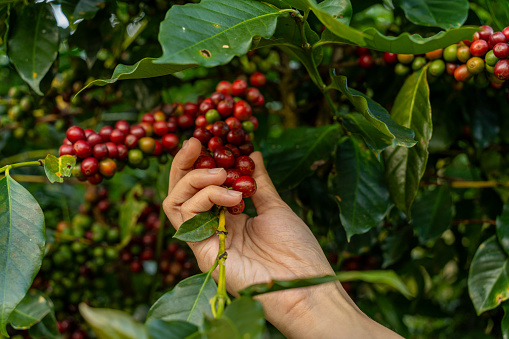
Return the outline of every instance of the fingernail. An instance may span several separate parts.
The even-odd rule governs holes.
[[[213,169],[208,169],[208,172],[212,174],[217,174],[224,170],[223,168],[211,168]]]
[[[188,140],[185,140],[182,145],[182,148],[180,149],[185,149],[186,148],[188,144]]]
[[[237,191],[233,190],[228,190],[228,194],[232,196],[237,197],[242,195],[242,192]]]

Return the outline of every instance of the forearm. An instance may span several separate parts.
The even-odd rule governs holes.
[[[291,294],[287,294],[284,298],[293,299],[291,304],[276,303],[280,296],[273,301],[261,300],[266,310],[267,319],[273,323],[287,338],[332,338],[336,339],[343,338],[401,338],[400,336],[372,320],[363,313],[358,308],[349,297],[338,282],[315,286],[295,291]],[[282,310],[277,308],[287,308]]]

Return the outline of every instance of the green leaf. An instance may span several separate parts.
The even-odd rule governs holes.
[[[418,235],[420,242],[424,244],[428,241],[436,240],[445,231],[449,228],[453,217],[452,204],[452,198],[449,189],[445,186],[440,186],[433,190],[428,190],[424,192],[420,198],[416,200],[412,207],[412,223]]]
[[[379,152],[391,145],[395,137],[390,137],[383,133],[377,129],[362,115],[358,113],[351,113],[343,116],[342,115],[344,127],[351,133],[360,135],[369,147],[375,152]]]
[[[503,210],[501,215],[497,217],[496,222],[496,231],[499,243],[507,254],[509,255],[509,202],[506,202],[503,207]]]
[[[202,273],[185,279],[178,283],[172,291],[166,293],[153,304],[148,313],[147,318],[147,322],[157,319],[168,321],[176,320],[187,321],[198,326],[203,324],[204,315],[212,316],[211,306],[209,300],[216,295],[217,286],[212,278],[206,279],[208,273]]]
[[[57,182],[62,183],[63,181],[63,177],[71,177],[73,167],[76,165],[76,157],[69,155],[64,155],[58,158],[53,155],[48,154],[44,161],[44,167],[46,175],[51,183]]]
[[[230,339],[241,339],[239,331],[236,327],[231,320],[225,317],[219,318],[209,318],[207,317],[204,322],[204,329],[203,333],[207,339],[222,339],[226,338]]]
[[[219,223],[219,219],[217,214],[210,211],[206,211],[208,212],[203,212],[196,215],[192,218],[184,222],[176,232],[173,237],[183,241],[190,242],[198,242],[206,239],[213,235],[216,231],[218,227]]]
[[[413,148],[407,148],[398,146],[387,148],[384,152],[387,182],[391,196],[396,206],[410,217],[410,209],[419,187],[419,183],[425,169],[428,157],[428,146],[432,133],[432,124],[431,107],[429,99],[429,89],[426,76],[427,72],[427,66],[415,72],[408,77],[397,96],[392,109],[391,115],[395,122],[403,126],[414,130],[417,142]]]
[[[481,244],[473,257],[469,272],[468,281],[468,286],[469,294],[478,315],[488,310],[495,308],[501,303],[509,298],[509,259],[498,242],[496,236],[492,236]]]
[[[91,20],[100,9],[105,7],[105,0],[60,0],[58,1],[61,5],[62,11],[68,19],[71,29],[74,30],[77,28],[78,23],[84,19]]]
[[[296,186],[305,178],[310,175],[321,165],[325,164],[329,159],[335,148],[340,132],[340,126],[337,124],[320,127],[303,127],[285,130],[280,137],[276,139],[268,140],[265,145],[264,154],[266,157],[268,170],[275,185],[281,190],[291,189]]]
[[[127,245],[131,239],[131,235],[132,231],[136,224],[141,214],[147,205],[147,202],[138,200],[137,196],[142,196],[143,192],[143,189],[141,185],[137,185],[131,189],[126,196],[125,200],[122,204],[119,210],[119,224],[121,239],[119,246],[121,248]]]
[[[312,286],[339,280],[336,276],[321,276],[323,277],[306,278],[302,279],[298,279],[286,281],[278,280],[272,280],[267,283],[263,283],[255,284],[238,291],[239,295],[252,297],[261,294],[284,290]]]
[[[389,193],[385,185],[383,170],[374,153],[364,148],[354,138],[345,138],[338,146],[334,162],[336,171],[328,177],[330,182],[329,191],[335,197],[340,209],[340,218],[349,239],[355,234],[361,234],[378,225],[384,218],[390,208]]]
[[[191,335],[199,331],[198,327],[195,325],[184,321],[180,321],[176,320],[167,322],[160,319],[153,319],[145,324],[150,339],[177,339],[186,338]]]
[[[84,302],[79,305],[80,313],[92,329],[99,339],[147,339],[148,336],[144,326],[128,314],[122,311],[102,308],[94,308],[87,306]]]
[[[54,312],[51,312],[45,316],[42,320],[33,326],[29,330],[29,334],[31,338],[36,339],[58,339],[62,337],[59,332],[56,318]]]
[[[41,265],[45,247],[44,216],[39,204],[29,192],[7,174],[4,178],[0,179],[0,334],[7,336],[6,325],[11,314],[19,303],[25,296],[31,284]]]
[[[166,164],[162,165],[159,166],[159,172],[157,178],[157,190],[162,201],[163,200],[164,200],[168,194],[169,182],[169,175],[173,158],[174,157],[169,157],[169,158]]]
[[[383,252],[383,268],[387,267],[395,263],[409,251],[411,246],[411,241],[413,234],[413,228],[407,225],[403,227],[388,235],[384,240],[381,245]]]
[[[288,14],[263,3],[253,0],[238,0],[234,2],[226,0],[204,0],[197,4],[189,3],[185,5],[172,6],[160,26],[158,38],[163,50],[163,55],[159,58],[146,58],[131,66],[121,65],[117,66],[111,79],[94,81],[88,85],[105,85],[121,79],[134,79],[161,76],[170,74],[197,66],[213,67],[230,62],[234,56],[245,55],[250,49],[254,37],[270,38],[275,30],[278,17]]]
[[[479,29],[470,27],[462,27],[440,32],[430,37],[426,38],[416,34],[403,33],[397,37],[391,36],[385,36],[377,30],[373,28],[369,28],[363,32],[365,36],[365,43],[360,46],[379,51],[401,54],[423,54],[427,52],[446,47],[459,41],[466,40],[470,40],[472,36]],[[338,37],[329,31],[325,30],[322,34],[321,39],[313,48],[326,44],[342,43],[343,44],[349,42]]]
[[[345,25],[349,25],[350,20],[352,16],[352,6],[349,0],[325,0],[320,2],[317,6],[320,10],[327,13],[332,16]]]
[[[469,4],[467,0],[452,0],[446,1],[424,0],[397,0],[396,5],[402,8],[408,20],[417,25],[438,27],[445,29],[456,27],[461,27],[468,17]]]
[[[36,290],[30,290],[25,296],[21,302],[17,306],[15,310],[11,314],[8,321],[12,326],[14,328],[20,330],[29,328],[43,319],[48,314],[52,311],[51,304],[41,292]]]
[[[24,7],[14,25],[8,44],[8,56],[20,75],[38,95],[43,95],[39,87],[41,81],[48,71],[55,60],[56,59],[59,45],[59,34],[57,24],[50,3],[41,3],[33,4]]]
[[[249,297],[242,297],[234,300],[224,311],[223,316],[229,318],[240,332],[240,337],[243,338],[262,339],[265,329],[265,321],[263,308],[259,302]]]
[[[398,125],[384,108],[364,94],[356,90],[348,88],[346,76],[337,76],[331,71],[331,77],[332,83],[326,88],[329,90],[334,89],[343,93],[354,106],[358,112],[362,114],[374,127],[385,135],[393,140],[393,144],[402,145],[408,147],[412,147],[415,143],[413,131],[411,129]]]
[[[507,25],[509,21],[509,7],[508,3],[504,1],[494,0],[485,0],[484,2],[491,16],[497,27],[493,27],[495,31],[502,31]]]
[[[391,287],[398,291],[407,298],[411,298],[413,296],[409,289],[395,272],[391,270],[375,270],[371,271],[344,271],[337,274],[338,279],[342,282],[353,281],[363,281],[371,283],[377,283],[386,285]]]

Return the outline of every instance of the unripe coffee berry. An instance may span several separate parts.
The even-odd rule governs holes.
[[[209,124],[212,124],[217,121],[221,120],[221,116],[217,110],[215,109],[209,109],[205,114],[206,119]]]
[[[466,65],[467,65],[468,70],[472,75],[478,74],[483,71],[484,71],[484,61],[482,58],[478,57],[473,57],[468,60]],[[484,40],[480,40],[478,41],[482,41]]]
[[[156,146],[156,143],[154,139],[150,137],[142,137],[138,142],[138,146],[144,153],[149,155],[153,154]]]
[[[104,177],[109,178],[113,177],[116,172],[117,168],[117,164],[112,159],[108,158],[101,161],[100,160],[99,167],[99,171]]]
[[[466,63],[471,56],[470,48],[467,46],[462,46],[458,48],[457,52],[457,56],[458,60],[462,63]],[[482,40],[477,40],[480,41]]]

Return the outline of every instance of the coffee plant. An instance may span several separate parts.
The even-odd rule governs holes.
[[[364,314],[407,338],[509,338],[509,139],[503,131],[509,127],[509,3],[497,0],[365,0],[230,0],[172,1],[150,0],[60,0],[54,1],[7,1],[0,4],[0,338],[255,338],[283,336],[266,319],[256,295],[339,281]],[[227,265],[228,214],[257,215],[250,197],[256,194],[255,165],[249,154],[261,150],[269,173],[280,195],[316,236],[336,275],[284,281],[274,280],[245,287],[236,299],[226,291]],[[168,193],[169,173],[174,156],[192,136],[203,144],[194,169],[224,168],[228,174],[223,186],[242,193],[242,201],[235,207],[217,206],[184,222],[175,233],[161,206]],[[218,236],[219,248],[214,264],[202,274],[187,244]]]

